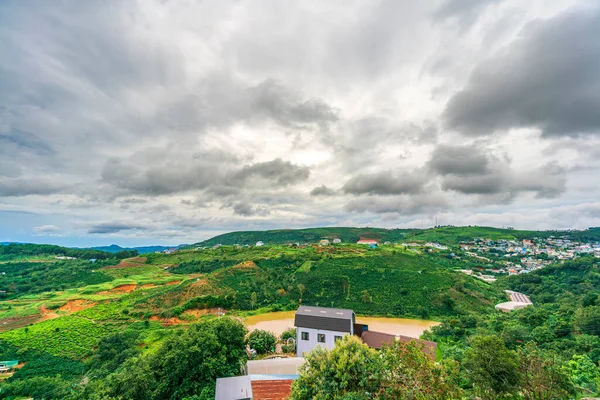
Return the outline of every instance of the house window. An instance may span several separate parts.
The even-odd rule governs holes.
[[[309,340],[309,333],[307,332],[302,332],[301,335],[301,339],[304,340]]]
[[[334,336],[334,341],[336,342],[342,339],[342,336]]]
[[[326,339],[325,341],[325,334],[318,334],[317,337],[317,341],[321,343],[325,343]]]

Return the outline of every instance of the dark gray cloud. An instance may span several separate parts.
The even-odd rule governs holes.
[[[336,193],[336,191],[324,185],[322,185],[312,189],[310,193],[311,196],[334,196]]]
[[[346,182],[342,188],[345,193],[357,195],[363,194],[386,195],[395,195],[413,193],[418,193],[423,187],[426,182],[421,174],[413,172],[409,172],[401,173],[389,171],[382,171],[373,173],[357,175]]]
[[[89,228],[88,233],[91,234],[109,234],[116,233],[124,231],[139,230],[147,229],[148,228],[140,224],[135,223],[123,222],[106,222],[93,225]]]
[[[32,178],[28,179],[22,178],[9,178],[1,179],[0,177],[0,197],[14,197],[34,195],[45,195],[59,193],[65,190],[67,187],[66,185],[55,181],[51,179]]]
[[[237,202],[232,207],[234,214],[237,215],[246,217],[251,216],[266,216],[270,214],[270,212],[268,208],[264,206],[254,206],[251,204],[244,202]]]
[[[257,163],[245,166],[233,174],[231,178],[232,182],[238,182],[244,184],[255,178],[261,178],[277,184],[277,185],[284,186],[295,184],[307,180],[310,175],[310,169],[305,166],[301,166],[278,158],[271,161]]]
[[[474,145],[466,146],[440,145],[435,148],[432,154],[431,158],[428,163],[428,167],[435,172],[442,175],[454,174],[459,175],[483,174],[488,170],[489,156],[481,151],[482,150]]]
[[[532,22],[524,28],[517,39],[495,57],[476,67],[465,87],[450,99],[443,114],[444,121],[449,128],[471,135],[489,134],[495,131],[523,127],[540,128],[545,136],[576,136],[582,134],[596,134],[600,131],[600,41],[591,39],[600,36],[600,8],[568,12],[549,19]]]
[[[480,175],[448,175],[443,177],[441,189],[459,192],[468,195],[502,195],[505,201],[512,201],[516,195],[526,192],[534,193],[537,198],[555,198],[566,191],[566,177],[563,169],[552,165],[545,166],[531,170],[523,170],[515,171],[508,165],[499,165]]]

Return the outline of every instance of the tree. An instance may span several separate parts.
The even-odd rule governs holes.
[[[300,294],[300,302],[302,302],[302,299],[303,293],[306,289],[306,287],[301,283],[297,285],[297,288]]]
[[[217,378],[239,375],[240,362],[246,357],[244,338],[247,331],[242,322],[229,318],[220,318],[190,326],[188,329],[168,337],[160,348],[155,352],[128,359],[116,372],[108,376],[105,381],[92,381],[88,386],[80,388],[79,399],[99,399],[118,398],[138,400],[159,399],[177,399],[195,395],[199,395],[205,398],[214,398],[215,384]]]
[[[256,292],[252,292],[251,297],[251,301],[250,299],[251,305],[251,307],[253,310],[257,302],[257,296]]]
[[[496,399],[507,394],[514,393],[518,386],[520,377],[518,371],[520,364],[519,358],[517,353],[506,348],[504,341],[500,338],[496,336],[474,336],[471,341],[471,347],[467,350],[465,355],[464,366],[467,371],[475,389],[482,398],[487,399]]]
[[[305,355],[306,362],[300,369],[299,377],[292,386],[291,400],[307,400],[318,399],[322,400],[337,399],[370,399],[380,388],[381,361],[376,352],[365,345],[355,336],[347,335],[336,343],[335,349],[329,350],[318,347],[309,353]]]
[[[270,352],[274,352],[277,340],[276,336],[272,333],[264,330],[255,330],[251,332],[246,341],[247,345],[251,348],[255,350],[259,354],[265,354]]]
[[[574,385],[578,388],[583,390],[589,394],[596,394],[600,389],[600,372],[598,368],[590,359],[587,355],[574,355],[565,368],[565,369]]]
[[[383,364],[382,375],[382,383],[379,394],[379,399],[436,400],[461,399],[462,395],[461,391],[458,387],[458,362],[449,362],[445,364],[436,364],[429,356],[424,353],[421,345],[414,341],[407,343],[396,341],[392,344],[384,347],[381,352],[381,356]]]
[[[533,343],[529,343],[518,350],[518,352],[521,364],[519,370],[521,377],[520,391],[525,398],[529,400],[546,400],[568,398],[574,394],[574,389],[569,377],[552,358],[545,354]]]
[[[372,303],[373,301],[372,297],[368,291],[367,290],[363,290],[361,293],[361,301],[366,304],[368,303]]]
[[[582,333],[600,336],[600,306],[587,306],[579,309],[576,314],[575,319],[575,325],[580,329]]]

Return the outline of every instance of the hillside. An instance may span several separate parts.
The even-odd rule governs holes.
[[[223,234],[193,245],[194,246],[212,246],[217,244],[228,245],[254,245],[257,241],[262,241],[267,244],[308,243],[315,243],[322,239],[330,239],[339,238],[345,243],[354,243],[361,238],[370,239],[375,239],[381,241],[397,241],[402,239],[407,232],[411,231],[407,229],[400,229],[364,228],[342,227],[327,227],[325,228],[289,229],[258,231],[240,231]]]
[[[360,239],[374,239],[380,242],[436,242],[449,245],[478,238],[495,240],[502,239],[519,240],[537,237],[546,238],[551,236],[569,238],[575,240],[600,241],[600,228],[591,228],[581,231],[533,231],[474,226],[443,226],[429,229],[394,229],[372,228],[338,227],[311,228],[305,229],[290,229],[259,231],[241,231],[226,233],[192,245],[192,247],[222,245],[254,245],[259,241],[269,244],[310,243],[315,243],[322,239],[330,239],[339,238],[344,243],[355,243]]]
[[[93,391],[108,388],[115,398],[129,384],[113,384],[115,378],[130,371],[147,371],[135,360],[164,352],[166,357],[151,358],[156,362],[171,357],[172,342],[187,332],[199,332],[198,323],[227,320],[213,317],[220,310],[242,322],[248,314],[293,310],[301,304],[352,308],[358,315],[431,319],[444,322],[427,337],[439,343],[440,357],[462,363],[471,345],[471,338],[482,334],[500,337],[512,350],[531,340],[566,366],[572,357],[586,353],[594,363],[600,360],[597,317],[600,307],[598,261],[592,254],[571,261],[552,264],[532,273],[502,278],[491,284],[463,273],[460,269],[487,270],[507,261],[501,254],[467,255],[456,243],[475,239],[532,238],[551,233],[476,227],[442,227],[428,230],[390,230],[371,228],[320,228],[304,230],[230,233],[210,240],[265,240],[266,246],[221,246],[216,248],[182,249],[170,254],[149,253],[142,257],[127,251],[111,253],[46,245],[12,244],[0,248],[0,360],[18,359],[24,365],[12,377],[0,382],[0,397],[9,392],[16,398],[29,396],[36,398],[103,398]],[[536,306],[509,314],[496,313],[494,305],[506,299],[503,290],[509,288],[529,294]],[[393,242],[373,248],[351,242],[360,237]],[[313,242],[334,236],[346,241],[336,245],[320,246]],[[287,238],[313,238],[308,246],[288,246]],[[409,246],[401,243],[438,241],[449,246]],[[212,394],[215,380],[213,376],[202,387]],[[595,235],[594,231],[560,233]],[[461,366],[462,379],[469,380],[467,371]],[[91,385],[80,385],[85,374]],[[269,243],[265,237],[284,242],[280,244]]]
[[[116,253],[122,251],[136,251],[140,254],[144,254],[167,250],[173,248],[178,249],[189,245],[183,244],[175,246],[147,246],[129,247],[125,247],[125,248],[115,244],[113,244],[109,246],[101,246],[93,247],[90,249],[103,251],[111,253]]]

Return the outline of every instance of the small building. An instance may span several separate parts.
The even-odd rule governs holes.
[[[336,341],[341,339],[345,335],[354,335],[355,314],[352,310],[309,306],[300,306],[295,315],[295,320],[294,324],[297,330],[296,344],[297,348],[297,355],[301,356],[319,346],[328,349],[333,349]]]
[[[11,360],[7,361],[0,361],[0,372],[6,372],[18,366],[18,360]]]
[[[361,239],[356,243],[358,244],[373,245],[373,244],[377,245],[378,243],[378,241],[373,239]]]
[[[265,245],[264,244],[262,241],[258,241],[257,243],[256,241],[256,247],[260,247]]]
[[[498,304],[494,307],[498,310],[505,312],[510,312],[519,309],[527,307],[532,305],[530,298],[526,295],[521,293],[509,290],[505,290],[506,294],[507,294],[511,301],[503,303]]]
[[[334,238],[332,242],[333,242],[333,244],[341,243],[343,241],[339,238]]]
[[[324,246],[326,246],[330,244],[330,241],[327,239],[322,239],[321,241],[320,239],[319,245]]]

